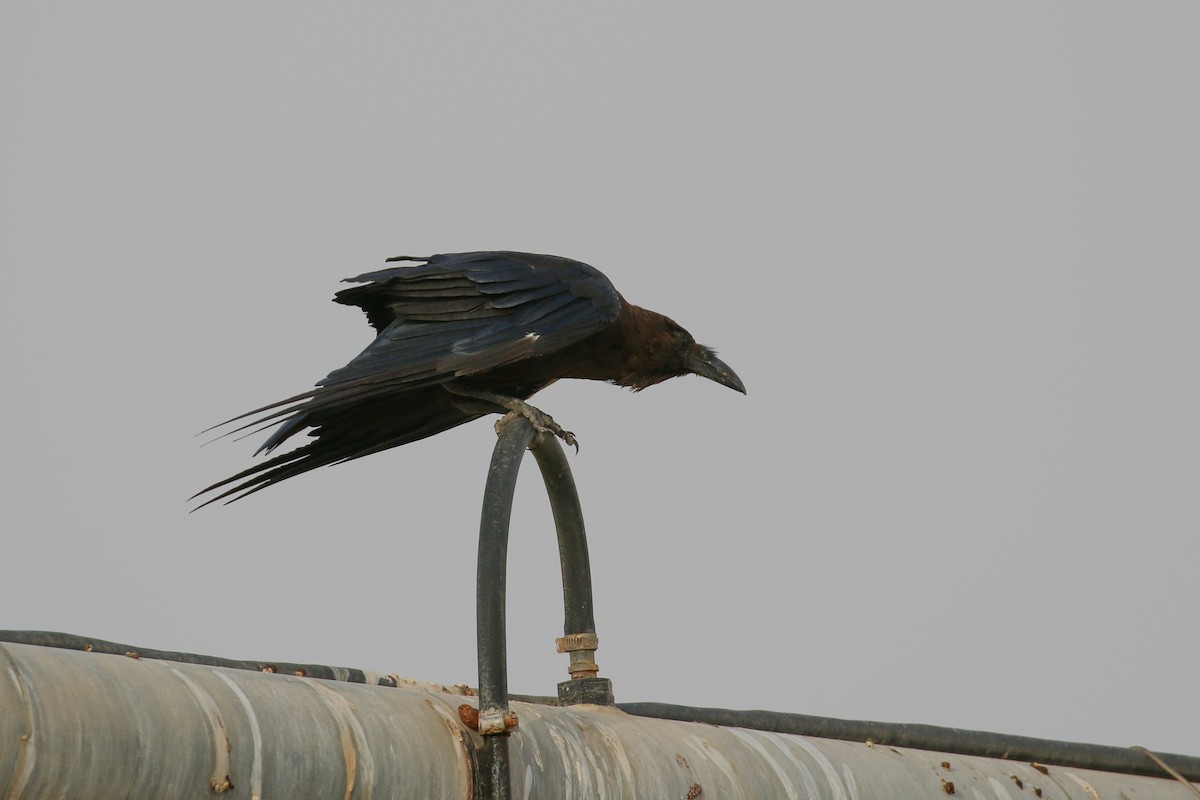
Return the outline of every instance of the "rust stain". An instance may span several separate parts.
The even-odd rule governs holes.
[[[208,783],[211,790],[218,794],[233,788],[230,776],[232,771],[230,754],[232,750],[231,742],[219,707],[211,694],[192,678],[178,668],[170,667],[169,671],[176,676],[192,695],[198,706],[200,711],[208,726],[213,746],[214,761]]]
[[[135,651],[128,651],[123,654],[127,657],[135,660],[140,659],[140,654]]]
[[[474,781],[476,766],[473,754],[474,748],[469,736],[455,723],[453,718],[449,716],[443,706],[426,699],[426,704],[436,712],[443,722],[457,746],[465,767],[464,774],[467,789],[465,797],[475,797],[474,790]]]
[[[303,677],[300,682],[310,687],[321,699],[337,726],[346,770],[346,783],[343,795],[344,800],[349,800],[352,796],[360,800],[371,800],[375,781],[375,762],[366,733],[356,715],[355,705],[348,697],[326,685],[328,682]]]
[[[1017,775],[1010,775],[1010,777],[1016,785],[1018,789],[1023,790],[1024,787],[1023,782]]]
[[[468,728],[474,731],[478,731],[479,727],[479,713],[477,709],[470,705],[465,703],[458,706],[457,710],[460,721]]]
[[[1043,792],[1041,788],[1037,787],[1033,787],[1033,791],[1035,795],[1039,798],[1043,796]]]
[[[1035,762],[1031,762],[1030,766],[1045,775],[1049,775],[1049,769],[1045,766],[1039,763]]]
[[[338,724],[342,732],[342,744],[346,770],[346,784],[344,796],[344,800],[350,800],[356,784],[357,772],[357,756],[351,736],[346,731],[343,723],[339,720]]]
[[[701,796],[702,788],[700,784],[694,783],[689,789],[686,795],[686,800],[695,800]]]
[[[1079,786],[1088,796],[1092,800],[1102,800],[1097,790],[1086,780],[1068,771],[1067,776]]]
[[[6,648],[0,647],[0,653],[7,663],[7,670],[15,683],[20,697],[26,723],[27,731],[18,737],[19,744],[16,762],[13,768],[8,797],[15,798],[20,797],[33,769],[35,758],[35,720],[33,710],[32,688],[28,684],[21,671]]]
[[[953,782],[941,778],[941,786],[944,792],[949,795],[955,795],[955,786]]]
[[[941,765],[942,768],[947,770],[951,769],[951,763],[948,761],[943,761],[942,760]]]

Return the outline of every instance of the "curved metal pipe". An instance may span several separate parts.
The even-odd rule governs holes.
[[[477,637],[479,680],[479,732],[484,735],[485,796],[498,800],[507,800],[511,795],[509,774],[508,733],[510,718],[507,687],[506,656],[506,574],[507,550],[512,504],[518,472],[524,452],[533,442],[534,432],[528,421],[519,417],[510,422],[499,435],[493,454],[483,499],[478,552],[477,581]]]
[[[611,705],[615,703],[610,680],[598,676],[599,668],[595,661],[595,652],[598,646],[593,609],[592,579],[582,510],[575,484],[564,450],[553,436],[542,435],[537,438],[531,448],[540,469],[549,498],[558,541],[564,598],[564,636],[556,641],[558,651],[569,654],[571,679],[558,684],[559,699],[564,704],[590,704]]]
[[[477,577],[477,633],[479,676],[479,731],[485,735],[484,758],[487,765],[489,798],[509,797],[507,733],[516,723],[509,711],[506,666],[506,577],[507,549],[512,506],[518,472],[525,449],[533,451],[547,489],[559,546],[564,598],[564,637],[558,640],[559,651],[569,653],[571,680],[559,684],[559,698],[566,703],[614,704],[610,681],[599,677],[594,653],[599,643],[595,631],[591,574],[581,505],[565,453],[554,437],[535,433],[528,420],[517,416],[501,430],[494,450],[484,494],[479,543]]]
[[[1200,781],[1200,757],[1168,753],[1155,753],[1156,758],[1149,757],[1143,748],[1130,748],[1062,741],[920,724],[892,723],[838,719],[799,714],[757,710],[745,711],[654,703],[622,703],[618,708],[632,715],[819,738],[872,743],[878,746],[891,746],[1122,773],[1163,777],[1161,760],[1192,781]]]
[[[560,555],[564,600],[564,635],[595,633],[591,572],[582,511],[574,480],[565,454],[557,439],[544,435],[534,444],[532,451],[538,464],[548,494],[556,529]]]

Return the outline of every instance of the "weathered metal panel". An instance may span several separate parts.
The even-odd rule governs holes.
[[[0,647],[0,768],[0,797],[13,798],[136,799],[211,798],[216,793],[233,798],[343,798],[350,800],[394,798],[470,798],[469,739],[465,739],[454,711],[428,693],[210,667],[10,644]]]
[[[464,725],[458,709],[475,698],[403,688],[397,689],[8,643],[0,649],[0,797],[90,800],[204,798],[344,798],[470,798],[477,769],[474,759],[483,739]],[[1195,800],[1194,789],[1174,780],[1016,762],[631,716],[609,706],[560,707],[513,703],[520,725],[510,736],[513,798],[578,798],[821,799],[914,798],[989,800]]]
[[[510,745],[514,798],[683,798],[689,796],[727,800],[760,800],[767,798],[854,800],[869,798],[969,798],[973,800],[1130,800],[1134,798],[1197,798],[1188,787],[1174,780],[1074,769],[831,740],[634,717],[612,708],[595,706],[561,708],[515,705],[521,724]]]

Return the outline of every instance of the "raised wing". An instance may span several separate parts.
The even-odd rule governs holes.
[[[229,434],[287,418],[257,451],[268,452],[307,427],[316,440],[207,488],[198,494],[249,478],[207,502],[241,492],[241,496],[315,467],[357,457],[424,438],[480,416],[455,407],[438,385],[558,351],[608,326],[621,310],[621,298],[604,275],[587,264],[559,257],[511,252],[478,252],[388,259],[413,263],[346,279],[362,285],[338,292],[335,301],[361,307],[378,333],[376,340],[344,367],[330,373],[313,390],[252,411],[229,422],[256,417]]]
[[[443,382],[455,378],[477,374],[527,358],[555,352],[596,332],[614,321],[622,306],[619,295],[605,276],[589,265],[559,257],[510,252],[477,252],[439,255],[424,259],[401,257],[390,259],[425,263],[368,273],[347,281],[366,284],[337,293],[335,301],[361,307],[380,336],[348,365],[331,373],[318,385],[331,389],[363,381],[385,381],[393,387]]]

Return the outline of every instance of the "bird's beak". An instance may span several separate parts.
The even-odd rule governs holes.
[[[745,394],[747,393],[745,386],[735,372],[715,355],[711,350],[705,349],[690,356],[688,360],[688,368],[691,373],[707,378],[720,384]]]

